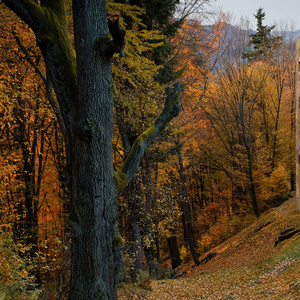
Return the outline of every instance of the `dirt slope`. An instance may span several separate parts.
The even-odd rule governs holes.
[[[197,268],[190,264],[181,267],[177,272],[187,272],[184,276],[171,280],[152,281],[144,285],[144,289],[134,286],[126,286],[120,290],[120,299],[177,299],[240,300],[262,299],[269,300],[300,300],[300,213],[296,209],[295,199],[292,198],[276,208],[270,210],[257,219],[254,223],[232,238],[200,257],[201,263]]]
[[[180,271],[186,271],[189,275],[204,272],[209,272],[227,268],[238,268],[238,267],[254,265],[258,263],[262,260],[266,260],[279,254],[295,240],[300,234],[300,213],[296,208],[295,198],[291,198],[278,207],[270,210],[262,215],[252,224],[238,234],[212,250],[200,257],[201,265],[194,269],[189,266],[183,267]],[[300,257],[300,248],[299,255]]]

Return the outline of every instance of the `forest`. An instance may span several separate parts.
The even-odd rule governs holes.
[[[118,287],[142,282],[145,278],[162,279],[175,277],[177,268],[185,263],[200,264],[199,257],[234,236],[271,208],[277,207],[294,194],[295,187],[295,113],[296,32],[293,26],[265,24],[265,11],[260,7],[253,14],[257,28],[250,28],[246,19],[234,25],[229,13],[209,11],[211,0],[131,0],[84,1],[74,0],[1,0],[0,5],[0,230],[0,300],[2,286],[11,299],[117,299]]]

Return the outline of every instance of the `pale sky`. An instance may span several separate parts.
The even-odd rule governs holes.
[[[300,29],[300,0],[216,0],[212,3],[212,7],[218,9],[222,7],[224,12],[229,12],[233,14],[235,22],[237,24],[241,16],[248,17],[250,21],[251,28],[256,29],[256,21],[253,14],[255,14],[258,8],[262,7],[266,13],[266,16],[264,22],[265,25],[272,25],[276,23],[287,22],[285,23],[289,24],[293,21],[296,29]]]

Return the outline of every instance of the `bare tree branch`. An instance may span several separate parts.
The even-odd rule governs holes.
[[[179,17],[179,19],[184,19],[192,14],[203,14],[205,11],[206,6],[209,6],[211,1],[212,0],[181,0],[179,5],[177,9],[177,13]]]
[[[38,66],[33,60],[28,50],[24,45],[21,40],[18,34],[18,33],[13,30],[12,33],[13,34],[15,38],[17,43],[25,55],[27,60],[30,64],[40,76],[44,82],[46,84],[47,84],[47,80],[46,77],[42,71]]]
[[[12,31],[12,33],[16,39],[17,43],[25,55],[27,60],[35,70],[37,73],[42,79],[45,85],[46,89],[46,95],[49,102],[60,124],[61,130],[62,130],[64,135],[66,134],[66,130],[61,112],[54,95],[52,83],[51,82],[34,61],[31,56],[28,50],[24,45],[21,40],[18,34],[14,31]]]

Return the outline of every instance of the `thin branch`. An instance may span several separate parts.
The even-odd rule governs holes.
[[[35,70],[40,76],[44,82],[46,84],[47,84],[47,80],[46,77],[42,71],[38,66],[33,60],[29,52],[22,42],[18,34],[13,30],[12,33],[14,36],[17,42],[17,43],[25,55],[27,60]]]
[[[184,19],[193,14],[203,14],[206,10],[206,6],[210,6],[210,4],[211,0],[186,0],[184,1],[180,1],[180,4],[177,9],[177,13],[179,17],[179,19]]]
[[[27,60],[35,70],[40,77],[41,77],[45,84],[46,88],[46,95],[49,102],[60,124],[61,129],[64,135],[66,134],[66,130],[60,109],[56,101],[55,96],[53,91],[53,87],[51,82],[34,61],[31,56],[28,50],[24,45],[21,40],[18,34],[14,31],[11,32],[14,36],[19,46],[25,55]]]

